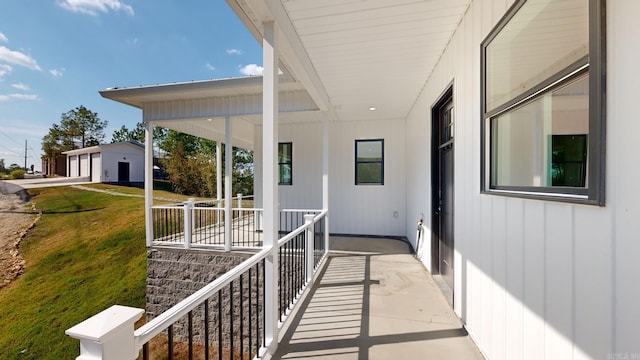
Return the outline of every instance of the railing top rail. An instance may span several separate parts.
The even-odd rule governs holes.
[[[138,329],[134,333],[137,348],[141,348],[143,344],[147,343],[154,337],[184,316],[188,313],[238,277],[247,270],[256,264],[264,258],[270,253],[271,248],[265,248],[212,282],[183,300]]]
[[[195,205],[195,206],[192,207],[192,209],[197,210],[219,210],[223,211],[226,209],[223,207],[212,207],[208,206],[204,207]]]
[[[323,210],[315,209],[281,209],[280,212],[303,212],[314,213],[318,213],[322,211]]]

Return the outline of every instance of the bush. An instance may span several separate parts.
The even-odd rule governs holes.
[[[9,176],[10,179],[24,179],[25,175],[25,171],[21,169],[12,170]]]

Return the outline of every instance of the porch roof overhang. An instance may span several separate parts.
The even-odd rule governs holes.
[[[274,21],[277,25],[279,44],[279,65],[281,70],[291,78],[302,83],[317,104],[320,109],[332,111],[332,118],[339,121],[405,119],[418,98],[470,6],[471,0],[397,0],[393,1],[383,0],[226,0],[257,40],[262,43],[264,22]],[[452,79],[444,79],[443,89]]]
[[[234,146],[252,150],[254,145],[254,126],[262,123],[262,76],[199,81],[128,88],[109,88],[99,92],[103,97],[129,105],[143,110],[143,121],[196,136],[222,142],[225,142],[225,118],[229,117],[233,121],[232,141]],[[279,105],[281,122],[317,121],[319,108],[301,83],[289,79],[283,75],[279,82]]]

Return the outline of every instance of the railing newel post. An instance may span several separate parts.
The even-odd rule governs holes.
[[[188,198],[188,200],[183,203],[184,207],[184,246],[187,250],[191,247],[193,232],[193,210],[195,199],[193,198]]]
[[[65,334],[73,338],[80,340],[80,355],[75,359],[80,360],[90,359],[93,360],[110,360],[137,359],[139,350],[137,346],[134,333],[134,323],[144,314],[144,309],[115,305],[66,330]]]
[[[314,260],[314,235],[313,222],[315,215],[313,214],[305,214],[304,217],[306,229],[306,249],[305,253],[306,275],[305,279],[307,284],[310,284],[313,278]]]

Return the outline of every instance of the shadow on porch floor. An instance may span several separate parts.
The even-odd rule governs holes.
[[[319,281],[304,300],[299,311],[292,314],[293,318],[288,327],[283,330],[279,347],[272,359],[479,359],[484,359],[439,291],[431,276],[417,260],[413,258],[406,243],[394,240],[367,238],[331,237],[330,256]]]

